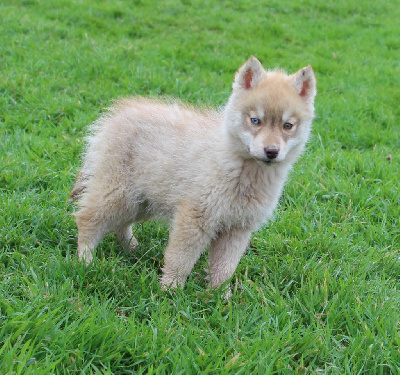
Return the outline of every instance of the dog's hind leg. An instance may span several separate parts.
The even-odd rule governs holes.
[[[129,225],[123,225],[114,230],[114,232],[121,246],[131,252],[133,252],[138,245],[138,242],[134,236],[132,232],[132,228],[131,224],[127,224]]]
[[[78,257],[80,261],[84,260],[86,265],[90,264],[93,258],[93,251],[104,235],[108,233],[110,229],[107,221],[101,220],[99,213],[89,209],[83,209],[75,213],[78,230]]]
[[[117,189],[109,191],[105,189],[99,190],[103,193],[91,194],[87,193],[82,199],[80,203],[82,208],[74,214],[78,228],[78,256],[79,260],[84,259],[87,265],[92,261],[93,257],[92,252],[103,237],[110,232],[114,231],[122,245],[133,250],[137,242],[133,237],[131,227],[127,223],[134,219],[134,214],[137,209],[135,205],[129,207],[123,195],[119,193]]]

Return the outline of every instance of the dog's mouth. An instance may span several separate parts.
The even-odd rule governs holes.
[[[265,157],[267,156],[262,157],[251,155],[250,151],[249,154],[250,154],[252,159],[253,159],[259,163],[265,165],[273,165],[279,163],[280,161],[275,158],[271,158]]]
[[[278,163],[278,161],[273,159],[263,159],[261,160],[264,164],[269,165],[270,165]]]
[[[259,159],[255,159],[260,165],[264,165],[271,166],[275,165],[280,162],[278,161],[269,159],[265,159],[261,158]]]

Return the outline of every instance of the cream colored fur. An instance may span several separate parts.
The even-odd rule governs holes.
[[[122,245],[132,250],[138,245],[131,228],[132,223],[159,217],[167,218],[171,223],[169,243],[165,253],[163,272],[160,282],[164,286],[183,285],[197,260],[208,246],[211,286],[216,287],[231,277],[248,245],[252,232],[258,229],[272,214],[277,204],[290,169],[304,148],[309,135],[314,112],[315,78],[311,67],[307,67],[292,75],[277,71],[265,71],[257,59],[252,56],[238,72],[234,81],[232,94],[225,108],[220,111],[196,108],[177,102],[168,102],[136,97],[119,101],[111,110],[94,124],[83,161],[83,165],[71,194],[71,199],[78,199],[79,210],[75,214],[78,230],[78,256],[89,264],[93,258],[92,251],[105,234],[114,231]],[[271,159],[267,151],[271,149],[277,154]],[[253,124],[251,118],[259,119],[259,124]],[[292,129],[286,129],[284,123],[292,124]]]

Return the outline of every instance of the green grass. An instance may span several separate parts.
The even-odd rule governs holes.
[[[288,1],[224,1],[172,0],[164,1],[2,0],[0,9],[0,367],[2,374],[125,374],[134,373],[273,374],[312,373],[335,374],[396,374],[400,372],[400,151],[399,116],[400,112],[399,5],[390,0]],[[142,247],[134,254],[126,255],[109,235],[99,246],[96,263],[86,269],[76,261],[76,228],[71,215],[74,209],[66,200],[80,162],[85,129],[114,98],[133,94],[173,96],[195,104],[220,105],[227,99],[235,71],[251,54],[257,56],[268,67],[281,67],[291,72],[311,63],[318,79],[314,135],[305,154],[294,168],[273,221],[253,235],[252,244],[232,279],[233,297],[225,304],[219,291],[207,290],[202,269],[206,261],[202,257],[183,291],[161,292],[158,283],[162,254],[168,238],[168,228],[158,223],[147,223],[134,228]]]

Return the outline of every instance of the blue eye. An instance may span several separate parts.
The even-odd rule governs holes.
[[[287,122],[284,124],[284,128],[288,130],[292,128],[293,126],[293,124]]]
[[[257,125],[260,124],[260,120],[257,118],[251,118],[251,121],[252,123]]]

